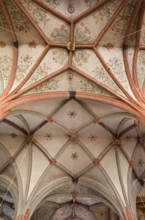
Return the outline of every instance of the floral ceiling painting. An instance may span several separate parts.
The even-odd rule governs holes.
[[[145,164],[144,158],[145,112],[145,0],[30,0],[0,0],[0,7],[0,132],[1,140],[0,169],[2,177],[6,177],[6,186],[16,171],[12,184],[12,195],[16,200],[16,220],[21,219],[25,216],[34,219],[34,212],[40,219],[43,214],[47,217],[49,209],[50,219],[75,219],[95,219],[108,220],[108,216],[113,220],[117,220],[117,214],[122,218],[129,215],[135,220],[136,213],[135,208],[137,203],[132,198],[137,194],[131,195],[128,184],[136,180],[138,184],[143,185]],[[20,166],[23,155],[25,155],[25,166]],[[67,194],[64,190],[68,184],[71,189]],[[60,188],[66,182],[64,186],[63,194]],[[82,191],[84,181],[86,192]],[[89,184],[92,191],[87,190]],[[128,176],[131,171],[131,176],[128,181]],[[93,191],[96,186],[99,191]],[[14,208],[9,205],[14,214]],[[36,162],[41,159],[42,164]],[[142,209],[137,212],[141,215]],[[107,194],[109,202],[105,199]],[[140,204],[138,196],[136,201]],[[113,162],[108,164],[108,159]],[[45,192],[48,196],[44,196]]]

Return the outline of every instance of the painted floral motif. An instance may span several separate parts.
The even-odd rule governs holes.
[[[45,32],[45,29],[42,28],[42,24],[45,28],[49,20],[53,19],[51,15],[45,10],[41,7],[40,7],[36,4],[35,4],[31,1],[21,0],[21,1],[24,6],[29,12],[38,25],[40,25],[44,32]],[[53,42],[63,43],[67,43],[69,39],[69,30],[66,25],[61,25],[61,27],[59,28],[55,28],[53,32],[52,34],[51,32],[50,40]],[[48,3],[50,3],[54,2],[53,7],[57,1],[48,1]],[[54,22],[53,20],[52,22]],[[51,5],[52,7],[52,4]]]
[[[140,160],[139,158],[137,162],[138,166],[142,167],[145,163],[141,157]]]
[[[119,79],[124,85],[128,90],[128,83],[124,68],[123,69],[123,64],[120,59],[119,59],[115,57],[110,59],[109,60],[108,64],[117,76]]]
[[[107,82],[107,87],[111,88],[113,91],[120,93],[119,89],[115,83],[110,77],[110,76],[103,67],[98,67],[94,69],[93,72],[94,73],[95,73],[94,77],[102,83],[106,85]]]
[[[23,56],[22,55],[19,59],[18,67],[17,68],[16,81],[19,82],[25,77],[26,73],[29,68],[33,63],[33,60],[31,56],[27,54],[28,55]]]
[[[43,23],[44,27],[49,20],[50,20],[47,16],[47,14],[45,10],[41,7],[40,7],[32,2],[31,0],[29,1],[25,0],[21,0],[21,2],[24,6],[26,9],[27,10],[28,10],[31,15],[37,23]]]
[[[93,93],[97,91],[97,85],[92,82],[88,80],[80,80],[80,89],[84,92],[91,92],[89,93],[93,92]]]
[[[77,115],[78,114],[74,111],[69,111],[68,116],[71,118],[75,118]]]
[[[4,84],[5,86],[8,82],[11,71],[12,64],[12,60],[11,57],[10,57],[7,55],[3,56],[1,56],[0,59],[0,65],[1,63],[0,67],[0,71],[2,78],[1,77],[1,81],[3,77],[3,79]]]
[[[140,52],[139,61],[139,62],[141,65],[145,65],[145,54],[144,51]]]
[[[89,93],[95,93],[107,96],[111,96],[111,94],[99,86],[92,82],[88,80],[80,80],[80,88],[82,92]]]
[[[27,33],[28,32],[30,28],[30,24],[26,17],[23,14],[18,8],[18,7],[15,6],[12,1],[8,1],[7,4],[7,6],[9,10],[10,15],[13,21],[13,23],[15,27],[16,30],[18,31]]]
[[[52,140],[53,136],[53,134],[51,133],[45,133],[47,134],[43,137],[46,137],[46,140]]]
[[[77,160],[79,157],[77,153],[72,153],[71,157],[73,160]]]
[[[53,55],[53,61],[54,59],[55,63],[58,63],[63,64],[66,59],[66,58],[68,54],[68,52],[64,49],[55,49],[57,48],[53,49],[52,53]]]
[[[82,66],[83,64],[84,63],[88,62],[88,59],[90,55],[87,50],[76,50],[74,55],[74,59],[78,66]]]
[[[4,41],[0,41],[0,47],[2,48],[6,47],[6,43]]]
[[[143,44],[145,44],[145,31],[142,38]],[[144,26],[145,26],[145,25],[144,24]],[[145,29],[145,28],[144,27],[144,29]]]
[[[37,87],[32,91],[35,91],[36,93],[40,92],[53,91],[54,91],[58,89],[59,89],[59,85],[57,84],[59,84],[59,80],[51,79],[49,81],[45,82]]]
[[[114,58],[109,59],[108,64],[119,79],[123,84],[124,82],[124,86],[128,89],[128,82],[126,76],[125,71],[123,67],[123,64],[120,59],[114,57]],[[110,76],[103,67],[99,68],[98,67],[93,71],[95,74],[95,78],[96,78],[103,83],[109,85],[109,87],[115,91],[120,93],[119,90],[119,89],[115,83],[110,77]]]
[[[68,81],[72,81],[73,79],[73,73],[72,72],[68,72],[67,75],[67,77]]]
[[[114,45],[110,42],[109,43],[102,45],[105,47],[109,50],[113,49]]]
[[[142,26],[141,36],[141,40],[142,42],[140,43],[145,44],[145,17],[144,15]]]
[[[67,43],[69,40],[69,30],[63,23],[60,28],[56,28],[54,29],[52,35],[51,33],[51,38],[49,39],[53,42],[63,43]]]
[[[130,50],[132,51],[128,51],[128,61],[130,69],[131,73],[132,72],[133,64],[133,60],[134,50]]]
[[[145,52],[143,51],[141,51],[139,55],[138,66],[138,79],[141,89],[142,87],[144,82],[145,76]]]
[[[86,5],[86,6],[90,8],[91,7],[96,4],[99,0],[86,0],[84,1]]]
[[[88,135],[90,136],[88,137],[91,142],[94,141],[96,141],[97,137],[95,134],[90,134],[92,135]]]
[[[106,21],[107,23],[117,8],[119,3],[122,1],[118,0],[109,0],[108,3],[105,4],[104,7],[103,7],[95,13],[94,12],[94,17],[97,23],[98,23],[101,18],[101,21]]]
[[[80,23],[79,26],[76,27],[75,32],[75,39],[76,43],[80,43],[80,44],[84,43],[86,44],[93,43],[93,40],[91,36],[91,30],[90,32],[89,28],[86,27],[84,23]]]
[[[130,17],[132,13],[134,5],[132,4],[127,4],[127,6],[122,10],[120,14],[117,18],[115,22],[112,27],[112,31],[113,31],[115,36],[117,35],[121,36],[119,35],[124,35],[126,32],[130,19]]]
[[[84,79],[85,80],[79,80],[79,82],[76,87],[72,87],[77,91],[93,93],[110,96],[112,97],[112,95],[105,90],[88,80]],[[31,90],[31,93],[43,92],[52,91],[61,90],[61,81],[62,80],[53,78],[48,81],[43,83],[35,88],[36,89]],[[43,77],[41,75],[37,73],[37,76],[35,73],[36,78],[34,80],[33,75],[32,75],[31,79],[30,77],[31,81],[28,81],[27,86],[32,83],[38,81],[39,77]],[[68,113],[68,115],[71,119],[72,118],[76,116],[76,113],[72,111]],[[69,86],[68,84],[68,88],[70,88]],[[67,91],[69,90],[71,89],[67,89]],[[33,81],[32,79],[33,77]],[[41,71],[40,72],[41,74]],[[47,75],[47,72],[46,73]],[[63,90],[64,92],[64,89]]]
[[[131,46],[134,46],[135,47],[136,38],[136,34],[133,34],[136,32],[138,25],[138,19],[136,19],[133,25],[132,29],[132,33],[129,37],[130,42],[129,43],[131,42]],[[145,37],[145,35],[143,36]],[[145,38],[144,38],[144,39],[145,39]]]
[[[48,76],[49,71],[50,69],[46,63],[45,63],[41,66],[39,66],[30,78],[26,83],[25,86],[28,86],[33,83],[47,76]],[[45,88],[49,89],[51,86],[54,87],[54,86],[50,85],[53,83],[49,81],[49,84],[48,82],[44,83],[36,88],[36,91],[40,90],[38,91],[40,91],[44,89]]]
[[[43,0],[52,7],[55,8],[60,5],[60,1],[58,0]]]
[[[41,66],[39,66],[30,79],[31,83],[38,80],[43,78],[47,76],[48,76],[49,70],[52,69],[48,66],[49,65],[45,63]]]
[[[30,42],[29,41],[28,46],[31,48],[36,48],[36,42],[34,40]]]
[[[0,31],[1,32],[3,31],[3,27],[4,28],[8,29],[8,25],[5,17],[2,11],[0,9],[0,28],[1,26]]]

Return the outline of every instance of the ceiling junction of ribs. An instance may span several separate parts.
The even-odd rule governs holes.
[[[6,218],[27,219],[68,219],[96,219],[109,220],[118,219],[117,215],[123,219],[136,219],[136,198],[140,185],[144,185],[145,171],[145,126],[145,16],[144,12],[145,1],[141,0],[33,0],[0,0],[0,7],[0,132],[0,180],[3,186],[0,191],[1,204],[5,205],[1,211],[0,218],[9,213]],[[137,202],[139,209],[139,214],[143,212],[142,200],[145,196],[143,191],[141,197],[137,197]],[[5,191],[4,186],[7,186],[15,201],[15,208],[10,195],[3,197]]]

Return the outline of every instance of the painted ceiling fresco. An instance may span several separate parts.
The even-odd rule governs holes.
[[[144,83],[145,71],[144,58],[145,39],[144,22],[144,2],[128,0],[83,0],[77,1],[67,0],[2,0],[0,4],[0,47],[1,51],[0,56],[0,89],[3,106],[0,106],[1,110],[1,119],[15,106],[27,100],[22,99],[23,96],[36,98],[38,93],[61,92],[75,91],[79,94],[84,93],[95,95],[96,99],[115,104],[122,107],[136,115],[140,120],[144,121],[144,92],[145,88]]]
[[[0,219],[12,219],[17,216],[17,220],[26,213],[29,219],[59,219],[116,220],[130,214],[134,220],[136,215],[136,200],[138,207],[138,218],[142,218],[144,210],[140,198],[145,198],[145,193],[139,197],[138,190],[144,184],[145,174],[145,80],[145,1],[141,0],[0,0],[0,7],[0,137],[0,183],[9,187],[16,207],[8,206],[8,211],[11,215],[0,214]],[[2,203],[7,203],[6,199],[2,199]],[[4,193],[0,191],[1,198]]]

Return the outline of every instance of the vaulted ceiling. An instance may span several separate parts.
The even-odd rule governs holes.
[[[0,22],[0,43],[1,51],[0,60],[1,64],[0,69],[1,99],[5,105],[1,110],[1,119],[16,105],[29,100],[30,94],[37,99],[35,94],[55,91],[77,91],[79,97],[84,93],[90,93],[99,100],[120,106],[130,111],[144,122],[144,57],[145,40],[144,21],[144,1],[114,0],[84,0],[78,1],[39,0],[2,0],[0,4],[1,17]],[[22,99],[22,94],[27,99]]]
[[[65,219],[73,214],[72,208],[77,207],[79,210],[75,212],[74,217],[80,211],[82,216],[84,211],[89,209],[98,216],[101,211],[96,212],[94,207],[105,205],[121,215],[122,208],[127,206],[131,203],[134,208],[137,201],[133,200],[134,196],[128,188],[132,181],[140,180],[145,178],[144,145],[145,128],[136,120],[129,113],[115,107],[94,101],[90,101],[82,99],[78,100],[70,99],[58,99],[46,100],[29,103],[17,108],[5,119],[1,122],[0,126],[1,154],[0,153],[1,180],[5,182],[3,178],[10,182],[10,187],[15,193],[15,197],[19,202],[16,206],[18,210],[30,208],[32,214],[39,204],[40,211],[36,211],[43,216],[49,205],[54,216],[52,219],[60,218]],[[69,211],[64,216],[58,211],[61,204],[61,209],[68,207]],[[86,214],[86,219],[94,219],[94,214],[92,215],[89,210],[90,215]],[[104,209],[104,217],[108,212],[108,208]],[[135,191],[138,186],[135,184]],[[80,217],[81,219],[85,219],[85,217]],[[18,200],[19,195],[21,199]]]
[[[143,185],[145,174],[145,154],[144,150],[145,136],[145,85],[145,19],[144,10],[145,2],[141,0],[134,1],[129,0],[16,0],[0,0],[0,117],[1,121],[0,126],[0,181],[7,186],[15,201],[16,216],[29,209],[33,220],[35,220],[34,211],[38,219],[46,213],[46,219],[101,219],[100,213],[104,213],[101,220],[109,220],[107,212],[117,213],[122,218],[127,206],[135,215],[136,198],[139,185]]]

